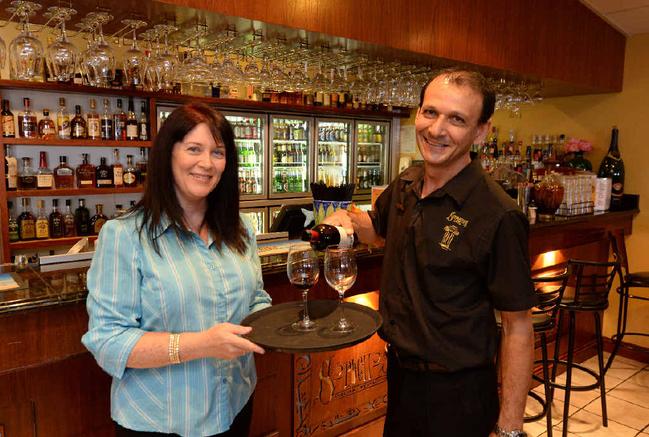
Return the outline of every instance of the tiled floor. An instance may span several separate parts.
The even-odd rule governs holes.
[[[613,436],[618,437],[649,436],[649,365],[617,356],[605,380],[609,427],[603,427],[602,420],[600,390],[584,392],[571,392],[568,428],[570,436]],[[563,425],[562,421],[565,392],[557,389],[552,406],[553,426],[554,436],[561,435]],[[524,428],[530,437],[546,437],[546,420],[525,424]],[[576,371],[573,375],[574,384],[589,384],[593,382],[592,378],[582,372]],[[597,358],[592,358],[582,363],[588,368],[597,369]],[[536,412],[540,408],[533,402],[528,403],[528,413]],[[544,387],[540,386],[534,390],[542,395]],[[565,375],[561,375],[558,380],[565,383]]]

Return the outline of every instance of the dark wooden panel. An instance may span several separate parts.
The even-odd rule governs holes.
[[[353,39],[392,48],[544,78],[556,79],[602,92],[621,91],[624,63],[625,37],[577,0],[548,0],[541,2],[530,0],[398,0],[387,2],[376,0],[333,1],[319,0],[278,0],[270,2],[251,0],[163,0],[167,3],[214,11],[227,15],[248,18],[274,24]]]

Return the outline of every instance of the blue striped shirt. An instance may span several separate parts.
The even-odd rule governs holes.
[[[89,329],[82,339],[101,367],[113,377],[111,392],[111,416],[118,424],[133,430],[172,433],[188,436],[204,436],[224,432],[229,428],[234,418],[247,402],[257,382],[253,355],[248,354],[234,360],[200,359],[164,367],[147,369],[126,368],[126,363],[134,346],[145,332],[184,332],[205,330],[217,323],[228,322],[238,324],[250,313],[270,305],[271,300],[264,288],[253,228],[246,221],[246,230],[252,237],[245,254],[241,255],[223,244],[220,254],[211,238],[207,245],[195,233],[178,236],[164,219],[157,238],[161,256],[157,254],[144,232],[141,241],[137,230],[142,214],[133,214],[124,218],[108,221],[102,229],[87,279],[89,293],[87,301]]]

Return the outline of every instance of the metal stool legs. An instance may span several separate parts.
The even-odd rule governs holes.
[[[602,415],[602,423],[604,427],[608,427],[605,380],[605,370],[603,352],[603,346],[601,317],[598,312],[593,312],[597,350],[598,369],[598,373],[582,366],[574,363],[575,328],[576,314],[574,311],[566,311],[568,319],[568,344],[567,357],[565,361],[559,359],[561,332],[563,321],[563,312],[560,313],[559,317],[552,372],[550,386],[550,394],[549,398],[551,403],[553,397],[555,388],[564,389],[565,393],[563,413],[563,425],[562,436],[566,437],[568,433],[568,423],[570,407],[570,399],[572,391],[586,391],[599,388],[600,392]],[[576,368],[589,374],[595,378],[596,383],[584,386],[575,386],[572,382],[573,370]],[[556,383],[556,379],[557,369],[559,364],[566,364],[566,380],[565,385]]]

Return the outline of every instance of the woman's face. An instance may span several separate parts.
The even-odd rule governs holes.
[[[218,184],[226,164],[226,150],[224,144],[216,142],[206,123],[200,123],[193,128],[184,138],[173,146],[171,163],[175,189],[181,206],[205,201],[208,195]]]

